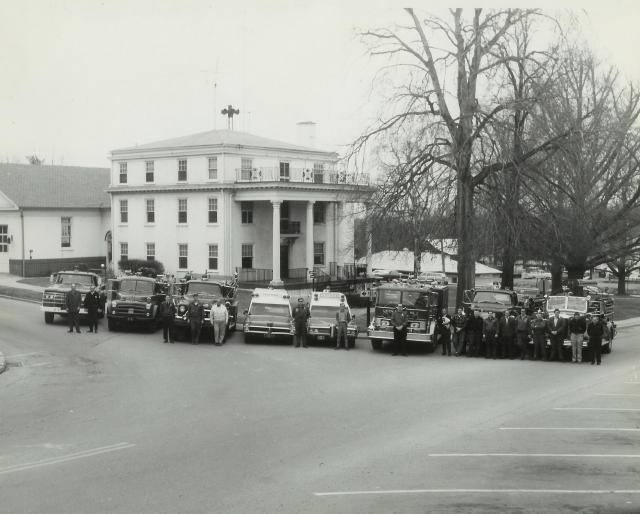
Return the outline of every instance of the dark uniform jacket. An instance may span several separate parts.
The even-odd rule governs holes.
[[[489,317],[484,320],[483,327],[483,333],[487,338],[491,337],[495,337],[496,333],[498,329],[498,324],[495,318]]]
[[[468,317],[464,314],[460,315],[461,314],[455,314],[452,319],[451,322],[455,332],[460,332],[466,329],[468,321]]]
[[[197,304],[194,302],[189,305],[188,312],[188,317],[191,322],[203,323],[204,318],[204,307],[202,303],[198,302]]]
[[[562,318],[558,318],[556,325],[556,320],[555,316],[548,319],[548,330],[550,335],[554,335],[550,332],[557,331],[557,336],[564,334],[564,331],[567,325],[566,319]]]
[[[543,319],[534,318],[531,322],[531,333],[534,335],[546,335],[547,331],[547,320]]]
[[[406,328],[407,323],[408,319],[405,310],[399,311],[396,309],[391,316],[391,322],[395,329],[401,329]]]
[[[511,316],[504,316],[504,314],[498,323],[498,334],[502,337],[514,337],[516,333],[517,329],[517,321],[515,317]]]
[[[577,318],[579,319],[571,318],[568,323],[568,328],[570,333],[580,334],[584,334],[586,330],[586,320],[581,317]]]
[[[606,330],[604,323],[599,319],[591,322],[587,326],[587,333],[589,336],[590,340],[601,341]]]
[[[306,327],[306,322],[310,315],[309,311],[306,306],[299,305],[294,308],[293,313],[295,327],[299,329]]]
[[[74,291],[72,290],[67,293],[66,298],[66,307],[69,312],[78,312],[82,303],[81,293],[76,290]]]
[[[84,301],[84,306],[88,312],[92,314],[97,312],[100,301],[100,294],[96,291],[90,292],[86,294]]]
[[[160,316],[164,319],[173,319],[176,313],[176,308],[173,302],[162,302],[159,308]]]
[[[469,321],[467,325],[467,329],[477,335],[482,336],[484,329],[484,320],[480,317],[473,316]]]

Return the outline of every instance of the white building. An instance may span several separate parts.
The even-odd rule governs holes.
[[[105,168],[11,164],[0,164],[0,272],[24,276],[40,276],[78,265],[97,267],[107,263],[108,233],[111,225],[109,197],[105,191],[109,183],[109,169]]]
[[[163,263],[169,273],[191,270],[197,272],[207,271],[227,277],[238,269],[243,280],[269,280],[278,285],[286,278],[304,278],[310,269],[322,270],[334,276],[340,275],[345,262],[353,263],[352,220],[344,217],[345,202],[356,201],[358,192],[368,188],[368,176],[347,174],[337,169],[337,154],[229,130],[215,130],[202,133],[112,151],[111,185],[109,189],[113,218],[114,263],[122,259],[142,258],[155,259]]]

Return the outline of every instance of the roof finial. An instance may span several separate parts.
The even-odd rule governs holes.
[[[228,129],[234,130],[233,129],[233,116],[237,114],[238,116],[240,112],[238,109],[234,109],[230,103],[227,108],[223,109],[220,114],[227,115],[228,119]]]

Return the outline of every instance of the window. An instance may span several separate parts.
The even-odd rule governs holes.
[[[317,224],[321,224],[325,223],[325,218],[326,204],[322,202],[316,202],[313,206],[313,221]]]
[[[179,254],[179,258],[178,267],[181,269],[186,269],[188,266],[188,245],[186,244],[179,244],[178,246]]]
[[[178,223],[187,223],[187,199],[179,199],[178,202]]]
[[[211,223],[217,223],[218,221],[217,213],[218,209],[218,202],[217,198],[209,198],[208,201],[208,222]]]
[[[61,217],[61,248],[71,248],[71,217]]]
[[[124,242],[120,242],[120,253],[121,261],[127,261],[128,259],[128,243]]]
[[[155,203],[154,199],[147,199],[146,202],[146,217],[147,223],[154,223],[155,221]]]
[[[146,243],[146,249],[147,261],[151,261],[155,260],[155,243]]]
[[[251,180],[252,176],[252,159],[246,158],[242,158],[241,161],[241,180]]]
[[[241,254],[242,256],[242,269],[249,269],[253,267],[253,244],[242,244]]]
[[[325,242],[315,243],[314,241],[314,265],[325,265],[324,243]]]
[[[154,161],[145,161],[146,173],[146,182],[154,182]]]
[[[210,244],[208,254],[208,269],[214,270],[218,270],[218,244]]]
[[[128,200],[120,200],[120,222],[123,223],[127,223],[128,221]]]
[[[0,225],[0,253],[4,253],[8,252],[9,237],[8,232],[8,225]]]
[[[127,162],[120,162],[119,165],[119,182],[123,184],[127,183]]]
[[[322,163],[314,163],[313,167],[313,171],[314,183],[323,183],[324,181],[324,164]]]
[[[288,182],[290,179],[290,163],[286,162],[280,162],[280,176],[279,180],[282,181]]]
[[[241,220],[242,224],[253,224],[253,202],[241,202]]]
[[[209,180],[217,180],[218,178],[217,157],[209,157],[208,160],[208,172]]]
[[[178,181],[186,181],[187,179],[187,160],[185,159],[181,159],[179,160],[178,161]]]

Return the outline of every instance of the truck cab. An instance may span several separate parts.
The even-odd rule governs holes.
[[[284,339],[291,345],[295,331],[289,293],[285,290],[277,289],[256,288],[252,293],[249,309],[245,313],[245,318],[243,326],[245,344],[257,341],[270,341],[276,339]]]
[[[42,297],[41,310],[44,314],[44,321],[48,324],[53,323],[55,314],[67,316],[66,299],[66,295],[71,289],[71,285],[75,284],[77,289],[81,294],[82,302],[89,291],[92,285],[101,291],[101,301],[98,307],[98,317],[104,317],[104,302],[105,298],[104,294],[102,281],[96,273],[73,270],[74,271],[60,271],[50,276],[49,284],[45,289]],[[87,310],[81,306],[80,315],[87,315]]]
[[[107,318],[109,331],[113,331],[120,327],[126,326],[130,327],[143,326],[151,332],[157,328],[159,320],[159,306],[164,300],[166,295],[162,284],[155,279],[136,275],[128,275],[118,278],[109,280],[107,290]]]
[[[523,309],[516,292],[505,289],[483,288],[478,288],[465,291],[462,304],[468,314],[479,311],[481,316],[484,320],[491,313],[496,317],[502,316],[505,311],[511,311],[518,313]]]

